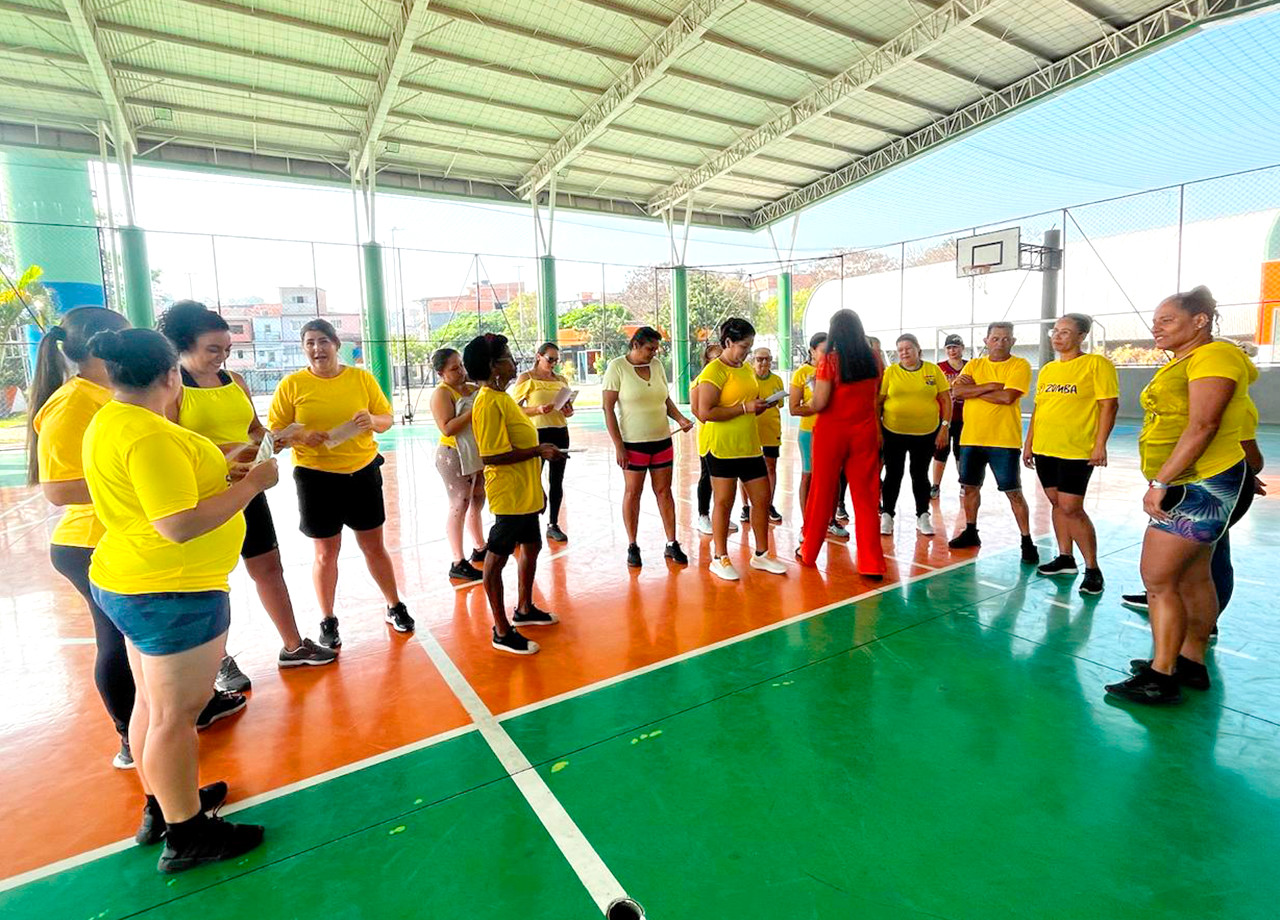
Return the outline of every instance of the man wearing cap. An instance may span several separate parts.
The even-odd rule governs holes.
[[[932,468],[932,476],[931,499],[938,499],[940,490],[940,484],[948,458],[954,448],[958,454],[960,436],[963,426],[963,399],[955,398],[953,394],[953,399],[949,441],[946,445],[935,450]],[[950,334],[945,337],[944,347],[947,359],[938,365],[946,377],[949,386],[953,386],[956,379],[961,374],[967,363],[964,357],[964,341],[958,334]]]

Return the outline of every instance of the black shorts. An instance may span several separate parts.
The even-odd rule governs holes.
[[[569,431],[567,427],[549,427],[537,429],[539,444],[551,444],[562,450],[567,450],[570,445]]]
[[[948,442],[941,448],[935,448],[934,455],[934,459],[945,464],[954,448],[958,456],[960,441],[960,436],[963,429],[963,420],[952,420],[949,431],[950,431]]]
[[[721,459],[708,452],[706,457],[710,475],[714,478],[724,478],[740,480],[745,483],[768,476],[768,472],[763,456],[759,455],[752,457]]]
[[[1034,454],[1035,468],[1042,487],[1047,490],[1053,489],[1066,494],[1084,496],[1094,468],[1086,460],[1060,458],[1044,455]]]
[[[771,459],[778,459],[780,456],[780,446],[764,446],[762,449],[763,457]]]
[[[539,513],[508,515],[496,514],[487,539],[487,549],[497,555],[510,556],[517,545],[525,545],[542,546],[542,540]]]
[[[382,475],[379,469],[386,460],[379,454],[372,462],[354,473],[339,473],[296,467],[294,473],[299,503],[300,531],[312,539],[326,539],[339,535],[345,525],[354,531],[370,531],[385,524]]]
[[[672,468],[674,460],[673,440],[669,437],[660,440],[644,442],[622,442],[627,455],[627,471],[640,471]]]
[[[1000,492],[1021,491],[1021,450],[1017,448],[994,447],[970,445],[959,447],[957,453],[958,478],[962,485],[979,489],[983,485],[987,466],[991,466]]]
[[[248,560],[278,549],[278,542],[272,516],[265,492],[255,495],[243,511],[246,526],[246,530],[241,552],[242,558]]]

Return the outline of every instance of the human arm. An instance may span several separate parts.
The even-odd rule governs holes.
[[[815,378],[812,384],[812,394],[810,404],[813,414],[819,414],[827,409],[830,403],[833,391],[833,381],[829,379],[821,379]]]
[[[1152,518],[1163,521],[1169,516],[1160,506],[1167,493],[1167,486],[1198,460],[1215,436],[1221,424],[1223,413],[1235,390],[1237,383],[1235,379],[1222,377],[1201,377],[1190,379],[1188,386],[1189,407],[1187,425],[1166,461],[1157,472],[1154,482],[1161,484],[1164,488],[1153,485],[1148,489],[1143,502],[1145,512]]]
[[[85,479],[81,479],[50,482],[41,482],[41,490],[46,499],[55,506],[60,507],[75,504],[91,504],[92,500]]]
[[[694,391],[692,408],[696,418],[703,422],[723,422],[748,414],[758,414],[766,407],[761,399],[756,398],[726,406],[717,405],[722,389],[705,380],[698,384]]]
[[[1266,487],[1259,475],[1264,467],[1264,458],[1255,439],[1241,440],[1241,446],[1245,453],[1246,462],[1253,473],[1253,488],[1256,495],[1265,496],[1267,492]]]
[[[1022,455],[1022,461],[1025,467],[1029,469],[1035,469],[1035,464],[1033,450],[1034,427],[1035,421],[1035,410],[1034,407],[1028,423]]]
[[[251,443],[257,445],[261,443],[267,431],[259,417],[255,406],[248,431]],[[246,382],[240,374],[233,372],[229,372],[233,380],[243,392],[253,407],[253,395]]]
[[[1088,462],[1091,467],[1104,467],[1108,465],[1107,442],[1114,428],[1118,412],[1118,398],[1106,398],[1098,400],[1099,408],[1099,417],[1095,442]]]
[[[815,415],[815,411],[810,404],[804,403],[804,387],[793,383],[789,388],[788,399],[788,410],[791,415],[797,417],[803,417]]]
[[[391,404],[374,377],[366,371],[361,371],[366,393],[366,405],[354,413],[351,419],[362,432],[382,433],[390,429],[395,422]]]
[[[935,449],[941,449],[946,446],[949,440],[953,405],[949,390],[941,390],[936,397],[939,406],[940,420],[939,428],[935,439]]]
[[[627,466],[627,457],[616,412],[618,400],[618,391],[606,389],[602,392],[602,407],[606,428],[615,450],[615,459],[618,465],[625,470]]]
[[[465,430],[471,424],[471,413],[470,409],[457,414],[454,402],[449,391],[443,387],[438,386],[433,393],[430,406],[433,418],[441,434],[447,436],[454,436]]]
[[[171,542],[181,544],[205,535],[219,527],[245,508],[249,501],[262,491],[275,485],[278,480],[278,466],[273,458],[254,467],[241,479],[222,492],[198,502],[194,507],[152,521],[152,525],[160,535]]]
[[[329,438],[329,431],[305,429],[285,438],[282,433],[296,423],[296,409],[291,381],[287,378],[277,386],[268,411],[268,425],[278,448],[299,445],[310,447],[319,447]]]
[[[541,444],[526,448],[514,448],[502,453],[481,456],[482,463],[486,465],[507,465],[519,463],[537,457],[547,460],[554,460],[567,459],[568,455],[551,444]]]
[[[665,404],[667,417],[675,421],[683,432],[688,432],[693,428],[694,422],[683,415],[672,399],[668,396]]]

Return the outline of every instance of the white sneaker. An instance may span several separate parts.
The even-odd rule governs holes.
[[[894,514],[887,512],[882,512],[880,518],[880,533],[883,535],[891,535],[894,530]]]
[[[698,517],[697,530],[704,535],[713,535],[713,527],[709,515],[702,515]]]
[[[740,528],[738,524],[731,519],[729,522],[728,527],[727,533],[732,534],[738,532]]]
[[[787,571],[786,566],[775,558],[767,554],[761,555],[757,554],[753,554],[749,564],[751,568],[775,574],[786,574]]]
[[[844,527],[837,523],[833,522],[829,525],[828,534],[830,537],[841,538],[849,538],[849,531]]]
[[[712,560],[709,567],[711,574],[724,580],[733,581],[739,580],[739,574],[732,564],[728,556],[722,556]]]
[[[926,512],[919,515],[916,523],[917,529],[919,534],[927,536],[934,536],[935,532],[932,522],[930,513]]]

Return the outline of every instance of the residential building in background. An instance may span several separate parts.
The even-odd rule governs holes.
[[[326,291],[320,288],[295,286],[278,288],[279,301],[272,303],[230,304],[223,307],[221,313],[231,330],[232,348],[226,367],[243,375],[256,393],[271,392],[283,376],[307,365],[301,346],[301,329],[310,319],[323,318],[333,325],[342,342],[341,352],[344,362],[356,364],[362,363],[362,321],[359,312],[330,312]]]

